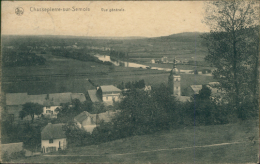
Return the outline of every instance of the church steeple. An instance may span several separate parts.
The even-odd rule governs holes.
[[[173,69],[176,68],[176,60],[174,56],[173,65]]]
[[[177,68],[176,67],[176,61],[175,56],[173,62],[173,67],[171,71],[171,74],[176,74],[174,75],[179,74],[179,72]]]
[[[172,94],[176,96],[181,96],[181,76],[179,75],[179,71],[176,67],[176,61],[175,56],[173,62],[173,67],[170,74],[168,78],[168,86]]]

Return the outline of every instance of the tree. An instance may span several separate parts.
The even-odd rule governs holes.
[[[62,127],[65,132],[66,137],[67,137],[69,147],[70,146],[80,146],[84,145],[88,143],[91,143],[91,138],[92,140],[90,133],[89,133],[82,129],[78,127],[74,121],[67,121],[69,122]]]
[[[37,103],[33,103],[29,102],[27,103],[25,103],[22,108],[22,110],[24,113],[22,114],[21,115],[22,111],[20,114],[21,114],[20,116],[25,116],[30,115],[32,120],[30,121],[33,122],[34,120],[34,115],[40,115],[43,111],[43,106]],[[20,117],[22,118],[24,117]]]
[[[202,85],[202,89],[199,91],[198,98],[204,100],[209,100],[211,95],[211,89],[206,86],[207,85]]]
[[[22,109],[19,113],[19,119],[20,117],[22,121],[23,119],[23,118],[27,116],[25,111],[23,110]]]
[[[217,69],[213,73],[214,77],[219,80],[221,87],[225,89],[231,97],[231,101],[234,105],[234,109],[238,109],[245,94],[248,94],[250,79],[256,82],[256,77],[258,74],[257,70],[258,52],[259,40],[258,43],[249,45],[249,41],[255,40],[253,33],[258,36],[257,24],[259,20],[258,15],[258,7],[257,2],[249,1],[235,1],[218,1],[208,2],[206,8],[205,20],[204,21],[211,29],[210,34],[202,36],[207,42],[208,54],[205,59],[214,65]],[[257,90],[257,85],[254,85],[253,92]],[[248,76],[254,72],[254,74],[250,77]],[[250,63],[250,61],[255,61],[255,63]],[[256,98],[256,92],[254,96]]]

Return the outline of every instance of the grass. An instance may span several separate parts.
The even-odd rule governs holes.
[[[51,155],[55,156],[41,156],[24,159],[20,159],[12,162],[26,163],[37,162],[114,162],[119,163],[123,162],[130,163],[195,163],[242,163],[257,162],[258,146],[258,121],[248,121],[240,123],[221,125],[187,127],[183,129],[173,129],[168,131],[164,131],[149,135],[136,136],[105,143],[83,147],[70,148],[63,152],[56,152]],[[201,146],[225,143],[233,143],[238,141],[239,143],[217,146],[199,147]],[[249,138],[255,136],[256,143],[251,142]],[[177,148],[184,148],[182,149],[175,149]],[[67,155],[65,156],[58,156],[60,155]],[[90,156],[92,155],[98,155],[96,156]]]

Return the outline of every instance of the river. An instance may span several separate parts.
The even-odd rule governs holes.
[[[121,66],[134,68],[151,69],[165,71],[170,72],[171,70],[171,68],[167,68],[153,67],[149,67],[151,66],[136,63],[123,61],[112,61],[108,55],[104,55],[96,54],[97,55],[93,55],[99,59],[99,60],[104,61],[110,62],[116,66]],[[180,70],[179,69],[180,73],[190,74],[194,74],[194,71],[192,70]],[[212,76],[212,74],[202,74],[202,72],[198,72],[198,74],[206,76]]]

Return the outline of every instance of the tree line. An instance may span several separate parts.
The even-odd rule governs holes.
[[[46,61],[46,60],[44,57],[40,56],[38,56],[34,53],[27,51],[22,51],[18,49],[19,50],[13,50],[5,48],[3,48],[2,53],[3,55],[2,60],[3,66],[11,67],[20,66],[29,66],[44,65]]]

